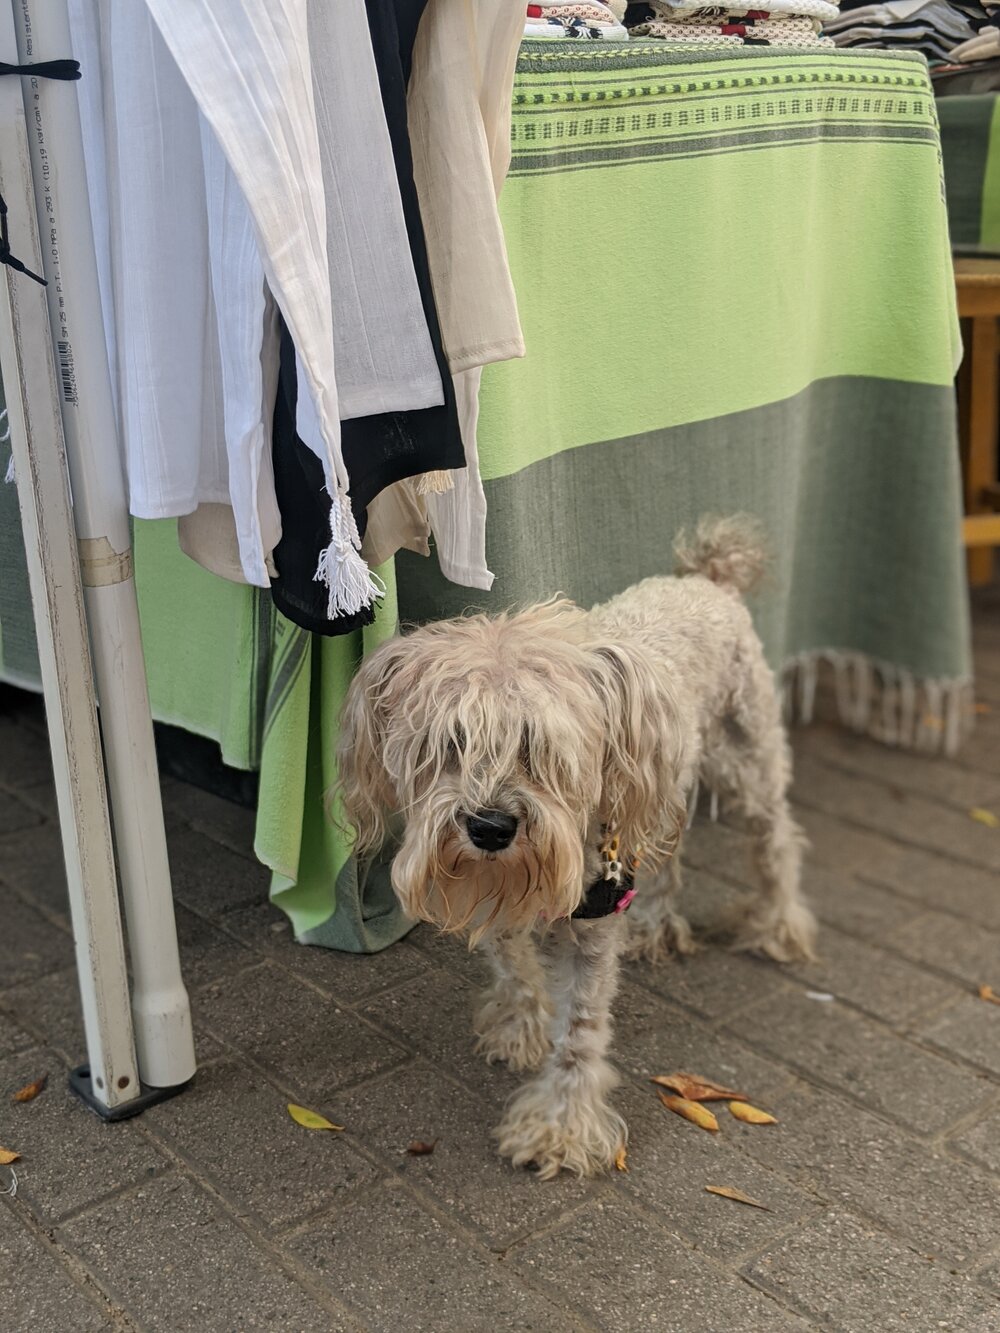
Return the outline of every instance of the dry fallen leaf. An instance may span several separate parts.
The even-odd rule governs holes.
[[[436,1139],[428,1142],[422,1141],[412,1141],[407,1148],[407,1154],[416,1156],[428,1155],[433,1153],[437,1143],[440,1140]]]
[[[44,1089],[47,1083],[48,1075],[46,1074],[26,1085],[13,1094],[12,1099],[15,1102],[25,1103],[34,1100]]]
[[[745,1094],[719,1084],[702,1076],[678,1071],[679,1072],[652,1077],[650,1082],[670,1089],[689,1101],[701,1102],[714,1100],[741,1099],[746,1098]]]
[[[712,1132],[718,1132],[719,1126],[715,1115],[700,1103],[678,1096],[671,1096],[659,1090],[658,1095],[665,1106],[676,1114],[688,1120],[703,1129]]]
[[[627,1158],[627,1148],[623,1143],[619,1148],[614,1160],[615,1167],[618,1171],[628,1173]]]
[[[980,715],[989,714],[992,710],[989,704],[978,702],[973,705],[973,712]]]
[[[710,1193],[766,1211],[772,1211],[768,1206],[752,1198],[740,1191],[729,1187],[706,1185],[705,1190]]]
[[[289,1115],[300,1125],[310,1130],[342,1131],[344,1127],[332,1123],[320,1114],[301,1106],[291,1103],[286,1105]]]
[[[989,1002],[1000,1005],[1000,996],[994,991],[993,987],[987,984],[983,984],[978,987],[978,995],[980,999]]]
[[[0,1147],[0,1165],[8,1165],[20,1159],[20,1153]]]
[[[970,817],[977,822],[991,828],[996,828],[1000,827],[1000,818],[991,811],[983,808],[975,807],[969,810]]]
[[[767,1125],[778,1123],[776,1117],[743,1101],[731,1101],[728,1106],[732,1115],[739,1120],[748,1124]]]

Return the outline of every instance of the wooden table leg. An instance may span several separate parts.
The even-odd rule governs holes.
[[[967,515],[990,512],[990,505],[984,502],[984,492],[995,485],[997,478],[998,424],[998,359],[1000,349],[996,315],[982,315],[972,319],[972,333],[968,445],[968,455],[965,472],[965,507]],[[976,587],[991,583],[993,575],[993,551],[989,546],[972,547],[967,555],[970,586]]]

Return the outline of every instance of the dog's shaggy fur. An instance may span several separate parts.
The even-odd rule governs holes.
[[[564,1167],[585,1175],[609,1168],[626,1137],[626,1126],[607,1100],[616,1078],[606,1058],[619,957],[625,951],[654,959],[691,948],[691,933],[674,905],[687,800],[698,779],[726,796],[756,834],[761,889],[729,928],[733,944],[781,959],[811,954],[815,925],[798,892],[803,840],[785,799],[791,766],[774,679],[741,597],[764,568],[763,547],[749,519],[704,519],[691,541],[678,542],[678,578],[650,578],[588,613],[563,600],[492,618],[478,616],[432,624],[386,644],[364,662],[347,696],[338,755],[343,805],[362,855],[382,845],[392,816],[403,815],[402,840],[391,875],[405,912],[481,943],[491,957],[496,978],[481,1003],[475,1028],[485,1057],[538,1073],[512,1097],[498,1132],[501,1153],[550,1177]],[[616,833],[626,854],[642,853],[638,898],[629,916],[572,919],[588,887],[601,873],[604,830]],[[517,828],[507,846],[484,850],[471,839],[480,814]]]

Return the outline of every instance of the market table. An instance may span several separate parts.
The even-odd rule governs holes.
[[[648,574],[670,572],[673,536],[702,513],[750,510],[765,523],[774,553],[773,571],[753,609],[771,661],[785,673],[789,699],[808,715],[819,663],[833,663],[844,720],[904,745],[955,746],[962,731],[970,671],[953,381],[959,344],[934,103],[922,58],[878,52],[739,50],[693,55],[656,42],[610,43],[526,42],[519,63],[513,125],[513,164],[501,206],[528,349],[525,360],[487,369],[483,385],[479,447],[489,507],[489,560],[497,581],[488,595],[446,584],[430,561],[406,554],[381,570],[388,592],[376,625],[347,639],[314,639],[276,615],[266,595],[213,578],[179,553],[172,523],[136,523],[136,561],[152,699],[158,717],[218,741],[228,764],[260,772],[256,851],[273,872],[272,893],[304,940],[352,950],[379,949],[406,932],[381,863],[358,869],[339,830],[323,817],[322,794],[332,781],[337,712],[359,655],[393,632],[398,621],[508,605],[562,591],[589,605]],[[37,671],[13,493],[0,486],[0,651],[5,679],[31,685]]]

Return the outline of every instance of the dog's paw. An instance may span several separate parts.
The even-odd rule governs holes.
[[[733,914],[723,929],[730,949],[761,953],[779,962],[812,961],[816,958],[815,946],[817,931],[817,923],[811,910],[802,902],[797,902],[778,911],[769,910],[754,904]]]
[[[623,1118],[603,1101],[574,1100],[567,1102],[553,1101],[548,1080],[537,1080],[515,1093],[495,1134],[499,1142],[499,1152],[516,1166],[531,1166],[541,1180],[551,1180],[564,1170],[586,1177],[602,1174],[611,1169],[627,1140],[627,1127]]]
[[[686,920],[678,914],[672,912],[669,917],[655,924],[646,922],[639,918],[634,921],[628,920],[623,955],[627,960],[646,961],[654,964],[663,962],[672,956],[690,955],[698,951],[699,947]]]
[[[534,1071],[541,1067],[550,1050],[550,1044],[547,1033],[547,1015],[537,1008],[528,1011],[517,1009],[501,1000],[487,997],[478,1010],[475,1025],[477,1040],[475,1048],[490,1064],[503,1062],[513,1071]]]

